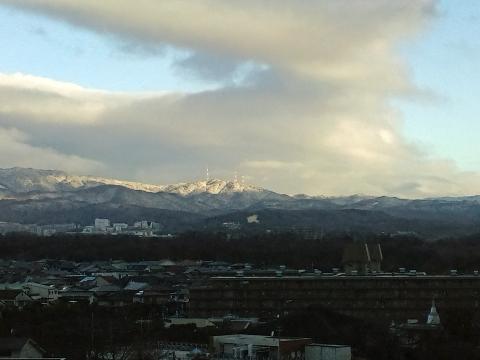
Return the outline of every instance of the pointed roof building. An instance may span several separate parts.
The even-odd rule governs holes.
[[[440,317],[438,313],[436,308],[435,299],[433,299],[431,308],[427,318],[427,324],[432,325],[441,325]]]

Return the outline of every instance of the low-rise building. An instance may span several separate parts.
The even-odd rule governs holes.
[[[136,303],[156,305],[163,305],[167,304],[170,300],[171,292],[169,288],[156,287],[152,287],[147,289],[136,292],[133,297],[133,302]]]
[[[189,325],[193,325],[197,328],[217,327],[214,323],[207,319],[203,318],[181,318],[171,317],[173,318],[169,318],[165,319],[164,326],[165,328],[169,328],[173,326]]]
[[[320,344],[313,343],[305,346],[305,360],[351,360],[352,356],[350,346],[342,345]]]
[[[262,360],[301,360],[305,359],[305,346],[313,342],[311,338],[289,338],[258,335],[252,335],[236,334],[234,335],[213,336],[212,342],[215,356],[222,358],[249,359]]]
[[[134,223],[134,228],[141,229],[148,229],[157,230],[160,228],[160,224],[152,221],[142,220]]]
[[[4,359],[13,358],[30,359],[34,359],[43,358],[46,352],[36,342],[29,338],[9,337],[3,338],[0,338],[0,358]]]
[[[20,307],[20,308],[32,302],[34,300],[21,289],[6,289],[4,290],[0,290],[0,305],[7,307],[9,306]]]
[[[114,223],[112,226],[114,230],[115,233],[120,233],[128,229],[128,224],[124,223]]]
[[[59,294],[58,296],[58,291],[54,286],[50,285],[46,285],[38,283],[32,282],[27,282],[23,287],[24,291],[31,297],[36,300],[39,300],[48,302],[52,302],[58,300]]]
[[[92,291],[86,290],[79,288],[70,288],[63,291],[59,292],[59,299],[66,302],[73,303],[84,303],[91,304],[95,303],[97,299],[95,295]]]

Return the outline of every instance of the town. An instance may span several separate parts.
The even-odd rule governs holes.
[[[0,325],[0,359],[115,360],[480,360],[480,168],[478,140],[480,33],[479,1],[417,0],[248,0],[163,0],[0,0]]]
[[[424,355],[427,349],[445,340],[452,317],[478,308],[478,295],[480,291],[480,277],[477,271],[463,275],[454,270],[445,275],[429,275],[424,272],[402,268],[395,272],[382,271],[383,252],[380,243],[351,242],[344,248],[341,266],[327,271],[316,269],[296,269],[285,266],[260,266],[249,263],[231,263],[223,261],[194,260],[96,261],[75,261],[44,259],[32,261],[0,260],[0,311],[3,327],[7,326],[12,334],[35,335],[18,321],[19,314],[27,314],[33,311],[68,318],[80,313],[85,329],[96,334],[98,344],[75,345],[73,353],[60,353],[46,331],[34,339],[27,337],[21,347],[32,347],[38,358],[44,355],[77,358],[84,356],[106,359],[117,358],[123,352],[126,359],[136,359],[139,351],[155,359],[188,358],[283,359],[354,359],[369,358],[384,341],[395,341],[385,351],[393,358],[403,359],[414,354]],[[329,338],[323,330],[310,331],[303,327],[313,320],[304,320],[304,324],[295,324],[305,314],[342,334],[346,327],[356,326],[364,331],[366,336],[374,336],[374,330],[365,330],[366,324],[375,324],[375,329],[385,329],[386,333],[373,341],[379,342],[370,349],[359,347],[357,343],[318,343],[313,340],[320,333]],[[134,347],[131,340],[120,339],[120,333],[133,324],[132,334],[138,334],[138,324],[142,327],[142,339],[138,339]],[[95,320],[111,323],[110,335],[95,327]],[[119,323],[105,314],[116,317],[120,314],[131,323]],[[105,337],[117,346],[99,347],[105,341]],[[98,221],[95,225],[108,227],[107,222]],[[8,342],[8,338],[0,338],[0,344]],[[349,339],[345,334],[337,338]],[[43,327],[43,321],[36,326]]]
[[[0,234],[5,234],[13,232],[23,232],[30,233],[42,236],[50,236],[61,233],[103,234],[108,234],[115,235],[119,234],[135,236],[150,237],[173,236],[170,234],[164,234],[160,233],[161,227],[159,223],[145,220],[136,221],[131,225],[124,223],[113,223],[108,219],[100,218],[96,218],[93,225],[82,226],[74,223],[68,224],[47,224],[43,225],[35,224],[25,224],[5,222],[0,222]]]

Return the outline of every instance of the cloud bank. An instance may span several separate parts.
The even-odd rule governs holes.
[[[201,177],[207,164],[218,177],[231,177],[236,170],[255,183],[281,192],[334,195],[357,193],[417,197],[479,193],[479,174],[459,172],[453,161],[432,158],[428,152],[409,142],[402,133],[402,118],[390,104],[391,99],[398,96],[421,97],[422,93],[412,85],[407,66],[397,54],[397,46],[422,31],[436,14],[433,1],[386,0],[368,1],[310,1],[306,0],[278,1],[216,1],[94,0],[0,0],[0,4],[12,5],[23,10],[39,12],[58,19],[136,44],[132,49],[167,44],[190,52],[191,56],[179,61],[175,71],[220,81],[223,85],[216,89],[197,93],[128,94],[107,92],[21,74],[0,74],[0,135],[6,143],[28,149],[9,154],[9,161],[0,156],[0,167],[10,163],[25,164],[30,157],[32,164],[151,182],[170,182]]]

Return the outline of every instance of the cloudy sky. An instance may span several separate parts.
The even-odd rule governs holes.
[[[333,195],[358,193],[418,197],[480,193],[479,107],[477,98],[480,88],[480,39],[480,11],[477,1],[389,0],[166,0],[0,0],[0,167],[17,166],[65,170],[76,174],[90,174],[161,184],[204,178],[207,165],[212,176],[230,179],[236,171],[252,183],[282,192]]]

